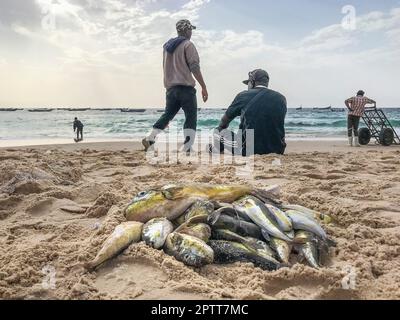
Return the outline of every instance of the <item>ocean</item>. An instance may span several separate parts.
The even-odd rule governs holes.
[[[133,113],[124,113],[119,109],[114,110],[99,110],[77,111],[55,110],[51,112],[38,113],[25,110],[20,110],[13,112],[0,112],[0,140],[13,140],[70,139],[74,137],[72,126],[75,115],[84,123],[84,138],[112,140],[139,139],[145,136],[162,113],[155,109],[149,109],[143,112]],[[318,111],[311,109],[298,110],[289,108],[286,120],[286,131],[288,139],[344,139],[346,135],[346,112]],[[205,131],[215,128],[224,112],[222,109],[201,109],[198,116],[198,129]],[[386,108],[385,111],[393,126],[400,132],[400,108]],[[184,116],[181,111],[170,125],[171,129],[182,129],[184,120]],[[240,121],[236,120],[232,125],[233,129],[237,129]]]

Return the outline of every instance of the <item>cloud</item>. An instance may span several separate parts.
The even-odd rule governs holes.
[[[120,103],[132,100],[137,103],[159,105],[163,103],[161,59],[163,42],[175,35],[175,24],[178,19],[187,18],[200,25],[193,38],[199,51],[206,80],[209,84],[211,104],[225,104],[231,100],[233,93],[243,88],[240,82],[249,70],[259,67],[267,68],[272,74],[272,83],[290,95],[291,101],[312,100],[315,89],[324,81],[328,88],[337,87],[336,92],[323,92],[329,98],[352,86],[351,82],[368,83],[360,77],[371,79],[368,70],[373,70],[381,81],[388,84],[382,92],[386,94],[386,88],[393,88],[395,70],[399,70],[400,32],[400,8],[395,8],[387,12],[376,11],[357,17],[357,28],[353,30],[343,29],[338,14],[338,23],[314,31],[290,45],[272,44],[267,41],[263,32],[259,30],[226,30],[218,31],[201,28],[202,12],[206,12],[209,0],[188,0],[178,8],[164,8],[162,2],[155,0],[35,0],[36,8],[41,15],[36,23],[24,23],[23,18],[12,23],[11,31],[25,40],[27,63],[49,66],[49,74],[58,80],[61,88],[71,82],[89,90],[100,92],[93,101],[113,102],[113,98]],[[149,93],[148,84],[154,85],[160,88],[157,94]],[[77,89],[76,101],[83,98],[86,92]],[[352,75],[350,69],[358,67],[359,77]],[[370,41],[371,37],[379,37],[380,42]],[[383,71],[387,72],[387,80],[383,80]],[[132,98],[132,87],[138,89]],[[113,90],[114,94],[105,94],[107,90]],[[42,58],[38,52],[46,53]]]

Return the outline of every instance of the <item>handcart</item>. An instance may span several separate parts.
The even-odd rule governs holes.
[[[366,108],[365,112],[362,118],[364,122],[367,127],[359,129],[359,142],[361,145],[365,145],[369,144],[372,138],[375,138],[377,144],[380,144],[384,146],[400,145],[400,138],[399,136],[382,109],[378,109],[374,107],[372,108]]]

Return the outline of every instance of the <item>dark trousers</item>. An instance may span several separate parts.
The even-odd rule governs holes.
[[[83,128],[78,128],[77,131],[77,140],[83,140]]]
[[[176,86],[167,90],[166,97],[166,108],[164,114],[160,118],[154,125],[153,128],[161,130],[165,130],[165,129],[174,118],[181,108],[183,109],[185,116],[184,130],[185,140],[185,148],[190,148],[194,144],[195,138],[195,132],[197,128],[197,106],[196,89],[192,87],[186,86]]]
[[[349,115],[348,118],[348,137],[352,137],[353,130],[354,132],[354,136],[357,137],[358,137],[358,132],[360,120],[360,118],[359,116]]]

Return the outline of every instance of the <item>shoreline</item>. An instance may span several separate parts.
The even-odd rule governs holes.
[[[10,150],[24,149],[45,150],[45,151],[53,149],[63,150],[69,152],[87,149],[93,149],[109,151],[142,151],[142,146],[139,140],[100,140],[92,139],[84,142],[76,143],[72,143],[65,139],[58,139],[56,140],[34,140],[24,141],[18,140],[0,141],[0,152]],[[333,139],[288,139],[287,144],[286,154],[295,153],[300,153],[321,152],[325,153],[336,152],[354,152],[377,151],[393,151],[400,150],[400,146],[392,145],[394,146],[386,147],[372,143],[368,145],[357,148],[348,146],[346,139],[341,140]],[[205,150],[207,144],[201,144],[201,151]]]

